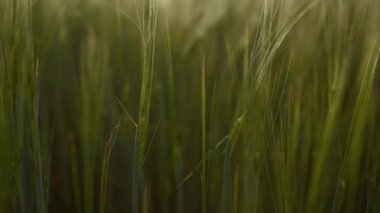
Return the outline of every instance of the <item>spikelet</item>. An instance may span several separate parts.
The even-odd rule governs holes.
[[[229,139],[232,147],[231,152],[233,151],[235,146],[243,124],[245,117],[246,116],[242,115],[236,119],[229,134]]]
[[[138,160],[140,169],[142,169],[143,166],[145,162],[146,149],[147,141],[147,137],[148,123],[146,117],[141,117],[143,118],[139,119],[138,132]]]

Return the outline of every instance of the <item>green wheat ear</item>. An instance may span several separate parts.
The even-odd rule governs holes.
[[[143,117],[139,119],[138,130],[138,141],[139,139],[138,146],[138,156],[139,164],[140,168],[142,168],[145,162],[145,158],[147,146],[147,142],[148,136],[147,138],[148,122],[146,118],[147,117]]]
[[[235,147],[240,133],[242,128],[245,117],[245,115],[242,115],[236,119],[233,125],[229,134],[229,139],[232,146],[231,147],[231,152],[233,151]]]

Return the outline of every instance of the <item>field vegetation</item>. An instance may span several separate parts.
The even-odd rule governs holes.
[[[380,1],[373,0],[0,0],[0,212],[101,212],[203,212],[285,212],[380,212],[380,71],[378,58],[380,49]]]

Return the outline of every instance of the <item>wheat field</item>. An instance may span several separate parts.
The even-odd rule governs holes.
[[[378,58],[380,49],[380,0],[0,0],[0,212],[58,212],[129,212],[133,213],[164,212],[286,213],[307,212],[380,212],[380,71]]]

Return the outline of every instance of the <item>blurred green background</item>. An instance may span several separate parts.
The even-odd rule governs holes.
[[[0,212],[270,212],[380,212],[380,74],[378,58],[380,49],[380,1],[373,0],[120,0],[0,0]]]

